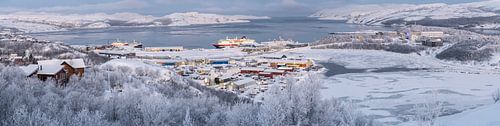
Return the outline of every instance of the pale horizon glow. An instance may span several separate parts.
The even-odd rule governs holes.
[[[177,12],[189,12],[194,11],[199,12],[225,14],[240,14],[249,15],[282,17],[289,16],[306,16],[316,11],[323,9],[332,8],[350,5],[371,4],[413,4],[436,3],[445,3],[450,4],[472,2],[476,2],[480,0],[376,0],[316,0],[312,1],[306,0],[203,0],[205,1],[198,0],[87,0],[83,1],[79,0],[0,0],[0,12],[7,13],[22,11],[35,11],[63,13],[106,13],[129,12],[159,16]]]

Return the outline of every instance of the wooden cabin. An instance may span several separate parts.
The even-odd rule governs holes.
[[[85,71],[84,71],[86,67],[83,59],[68,59],[64,60],[47,60],[37,61],[38,65],[43,67],[44,66],[56,65],[62,66],[68,77],[72,76],[73,75],[77,75],[78,77],[82,77]]]
[[[61,82],[67,82],[69,78],[66,71],[64,70],[63,66],[59,65],[40,65],[37,74],[37,76],[40,80],[45,81],[50,78],[55,79],[58,83]]]

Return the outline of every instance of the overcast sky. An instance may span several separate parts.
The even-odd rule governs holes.
[[[480,1],[478,0],[0,0],[0,12],[4,13],[18,11],[39,11],[73,13],[86,13],[103,12],[107,13],[124,12],[132,12],[160,16],[175,12],[184,12],[191,11],[206,12],[224,14],[239,14],[265,16],[306,16],[320,9],[333,8],[341,6],[361,4],[401,3],[415,4],[428,3],[450,3],[448,4]]]

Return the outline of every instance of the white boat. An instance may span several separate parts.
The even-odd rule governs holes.
[[[111,44],[112,46],[117,47],[131,46],[135,48],[142,48],[142,43],[138,42],[135,41],[135,40],[130,44],[126,42],[123,42],[118,39],[116,39],[116,41]]]
[[[255,44],[256,43],[254,39],[249,39],[245,36],[244,36],[240,38],[230,39],[228,38],[219,40],[216,44],[213,44],[214,47],[218,48],[233,47],[237,47],[241,45],[251,44]]]

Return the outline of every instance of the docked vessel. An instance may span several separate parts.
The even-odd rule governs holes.
[[[240,38],[230,39],[228,38],[219,40],[216,44],[213,44],[214,47],[219,48],[233,47],[237,47],[241,45],[250,44],[255,44],[255,40],[251,39],[249,39],[245,36],[244,36]]]
[[[134,48],[142,48],[142,43],[137,42],[134,40],[131,44],[126,42],[123,42],[118,39],[116,39],[116,41],[111,44],[111,46],[116,47],[121,47],[130,46]]]

